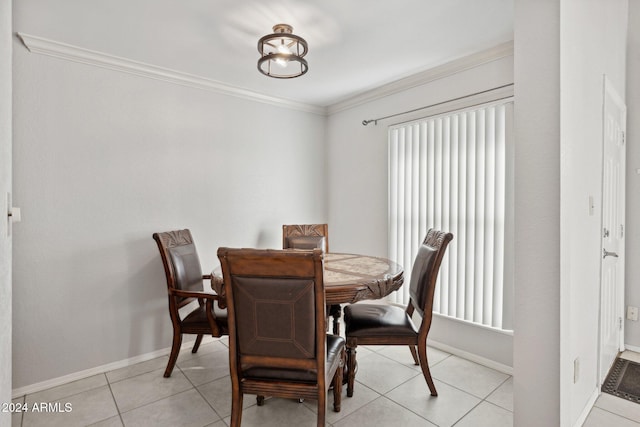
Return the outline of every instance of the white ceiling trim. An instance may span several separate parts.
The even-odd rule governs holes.
[[[480,52],[457,59],[444,64],[407,77],[384,85],[360,94],[329,106],[327,110],[328,114],[332,114],[364,104],[390,95],[446,77],[456,73],[476,67],[480,65],[514,55],[513,40]]]
[[[326,107],[296,102],[281,98],[269,96],[202,77],[133,60],[83,48],[52,40],[23,33],[18,33],[19,38],[30,52],[55,57],[61,59],[132,74],[139,76],[210,91],[277,106],[326,116]]]

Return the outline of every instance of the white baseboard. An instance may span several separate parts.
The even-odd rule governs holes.
[[[639,346],[635,346],[631,345],[625,343],[624,346],[624,350],[627,350],[635,352],[640,353],[640,348]]]
[[[435,341],[428,339],[427,341],[428,345],[435,348],[460,357],[509,375],[513,375],[513,367],[494,361],[460,349]]]
[[[595,388],[592,393],[588,401],[580,415],[576,421],[573,425],[573,427],[579,427],[583,425],[587,418],[596,401],[600,394],[599,388]]]
[[[85,370],[76,372],[60,377],[33,384],[18,388],[12,390],[12,399],[34,393],[71,382],[90,377],[94,375],[101,374],[118,369],[133,365],[160,357],[169,355],[171,347],[158,350],[126,359],[99,366]],[[194,340],[182,342],[181,350],[193,347]],[[203,344],[207,341],[207,337],[204,337]]]

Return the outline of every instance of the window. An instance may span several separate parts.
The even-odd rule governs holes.
[[[509,99],[389,127],[389,257],[405,267],[405,285],[393,297],[397,303],[407,304],[411,268],[418,248],[428,229],[434,227],[455,234],[441,267],[434,303],[434,312],[451,317],[501,329],[511,329],[510,311],[512,259],[512,135],[513,100]]]

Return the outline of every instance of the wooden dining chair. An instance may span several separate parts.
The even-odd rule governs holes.
[[[283,249],[312,249],[317,248],[322,249],[325,253],[329,252],[328,229],[328,224],[295,224],[291,225],[283,225]],[[339,321],[342,314],[342,308],[339,304],[327,305],[327,316],[333,317],[333,332],[336,336],[340,334],[340,325]]]
[[[405,309],[389,304],[353,304],[346,307],[344,317],[346,327],[348,377],[347,396],[353,396],[356,366],[356,349],[358,345],[408,345],[416,365],[420,365],[432,396],[438,395],[429,370],[426,347],[427,336],[431,325],[434,293],[439,269],[448,244],[454,238],[451,233],[430,229],[419,249],[412,270],[409,289],[410,301]],[[415,310],[422,318],[420,326],[416,327],[411,317]]]
[[[263,405],[265,396],[299,399],[317,399],[317,426],[325,426],[327,391],[329,384],[333,384],[334,410],[340,412],[343,370],[345,355],[345,342],[343,337],[326,334],[325,303],[323,275],[323,257],[322,250],[304,251],[243,249],[219,248],[218,253],[222,269],[228,309],[230,374],[232,385],[232,403],[231,426],[236,427],[241,425],[243,394],[254,394],[258,396],[258,404]]]
[[[328,237],[328,224],[305,224],[299,225],[295,225],[283,225],[283,249],[291,248],[292,249],[312,249],[317,248],[321,249],[325,252],[329,252]]]
[[[170,376],[177,360],[181,345],[183,334],[197,334],[196,339],[191,353],[196,353],[205,334],[217,337],[228,334],[227,321],[227,311],[219,308],[217,302],[218,296],[212,293],[203,292],[203,280],[210,280],[211,276],[202,274],[200,261],[189,229],[153,233],[153,238],[157,243],[164,267],[167,284],[169,307],[169,312],[173,327],[173,343],[168,363],[163,377]],[[195,301],[199,302],[197,306],[185,316],[180,315],[179,310]],[[204,286],[211,286],[208,282]]]

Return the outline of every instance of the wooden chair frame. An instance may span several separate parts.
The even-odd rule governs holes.
[[[405,310],[407,316],[411,318],[416,308],[423,318],[416,334],[410,337],[397,335],[380,336],[376,335],[356,337],[347,335],[347,363],[348,367],[347,392],[348,397],[353,396],[356,368],[356,349],[358,345],[408,345],[415,364],[421,366],[422,372],[430,390],[432,396],[437,396],[437,391],[430,373],[427,357],[427,337],[431,326],[434,295],[439,268],[448,245],[453,238],[453,234],[435,230],[430,228],[422,244],[437,250],[433,264],[425,278],[425,282],[420,284],[427,292],[423,307],[418,307],[412,296]]]
[[[292,224],[290,225],[283,225],[283,249],[289,248],[288,239],[290,237],[302,236],[300,237],[313,236],[324,237],[324,249],[329,253],[329,247],[328,224]],[[342,314],[342,308],[340,304],[327,305],[327,316],[332,317],[333,319],[333,334],[340,335],[340,325],[339,321]]]
[[[218,302],[218,295],[201,291],[179,289],[177,281],[177,273],[170,254],[171,249],[187,245],[195,245],[190,230],[184,229],[153,234],[153,238],[157,243],[163,263],[167,284],[169,312],[173,328],[173,334],[172,347],[164,377],[170,377],[178,357],[182,341],[182,334],[197,334],[192,353],[196,353],[205,334],[210,334],[216,338],[229,333],[226,326],[219,323],[216,317],[214,303]],[[181,318],[179,310],[197,299],[199,306],[198,310],[204,307],[207,321],[185,324]],[[210,280],[212,275],[202,275],[202,280]]]
[[[287,241],[287,237],[302,236],[317,236],[325,238],[325,251],[329,252],[328,228],[328,224],[294,224],[292,225],[283,225],[283,249],[289,248]]]
[[[232,403],[231,426],[236,427],[241,425],[243,394],[256,394],[260,405],[264,400],[264,396],[274,396],[296,399],[317,399],[318,412],[317,425],[324,426],[326,420],[327,374],[332,379],[334,402],[334,411],[340,412],[343,368],[345,356],[344,345],[332,366],[325,366],[327,341],[326,330],[322,251],[317,249],[312,251],[292,251],[219,248],[218,253],[224,278],[229,318],[229,352],[233,399]],[[237,277],[280,278],[305,278],[313,281],[314,290],[315,328],[315,356],[311,358],[276,357],[272,356],[245,354],[239,346],[236,323],[236,304],[233,284]],[[317,373],[315,382],[292,381],[244,377],[243,367],[248,365],[269,368],[297,369]]]

